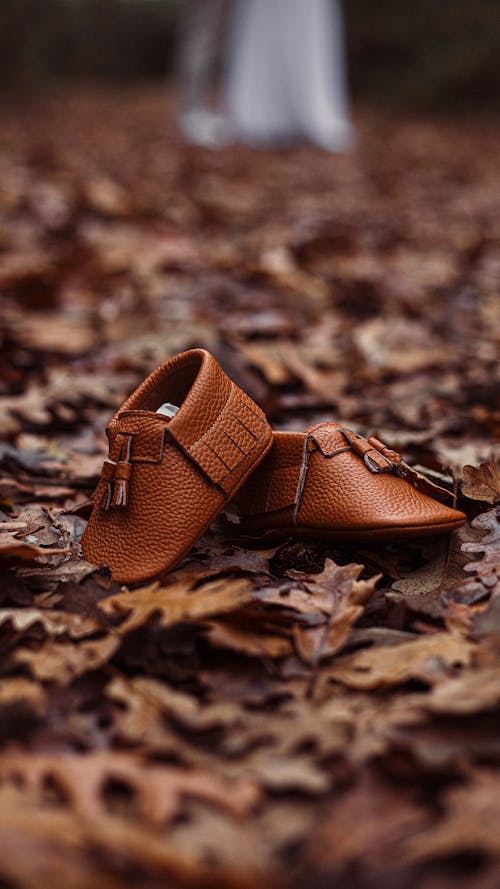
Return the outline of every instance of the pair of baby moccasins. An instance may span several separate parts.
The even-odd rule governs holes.
[[[198,348],[183,353],[162,364],[135,390],[108,424],[109,457],[104,463],[90,518],[82,542],[84,555],[92,563],[109,567],[115,580],[134,584],[170,570],[185,556],[221,510],[239,493],[234,506],[240,517],[239,530],[252,536],[276,529],[291,535],[365,541],[434,534],[463,525],[465,515],[439,501],[449,493],[426,480],[375,437],[367,440],[334,422],[319,423],[304,433],[273,432],[262,410],[227,377],[211,354]]]

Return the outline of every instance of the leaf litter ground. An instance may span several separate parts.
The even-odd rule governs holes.
[[[71,89],[3,108],[0,153],[1,414],[0,553],[3,568],[0,598],[0,884],[8,889],[163,887],[323,887],[496,888],[500,882],[500,551],[498,524],[499,473],[493,446],[498,425],[500,131],[492,125],[451,122],[358,117],[359,146],[351,156],[335,157],[305,146],[273,153],[242,148],[214,153],[181,145],[159,89]],[[230,519],[220,520],[174,573],[135,589],[122,588],[82,559],[79,543],[86,517],[76,507],[93,491],[105,451],[104,425],[115,407],[153,367],[178,350],[201,345],[211,349],[234,379],[264,407],[276,427],[297,429],[331,416],[364,433],[373,431],[456,492],[470,523],[449,539],[358,547],[273,539],[236,541]]]

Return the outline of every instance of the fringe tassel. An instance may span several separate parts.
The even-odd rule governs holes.
[[[99,505],[102,509],[107,510],[110,508],[113,492],[112,488],[112,484],[110,481],[106,481],[105,486]]]
[[[115,465],[114,480],[114,489],[111,504],[111,508],[124,508],[128,505],[130,493],[129,488],[132,471],[132,466],[131,462],[121,461]]]
[[[130,497],[130,481],[133,467],[130,461],[130,446],[127,450],[126,460],[120,460],[116,463],[110,460],[106,460],[103,465],[101,473],[101,477],[105,485],[99,506],[106,511],[112,508],[123,508],[127,507]]]
[[[111,460],[105,460],[101,472],[101,478],[105,484],[99,505],[103,510],[108,510],[110,507],[113,495],[113,489],[115,465]]]
[[[122,507],[126,507],[128,503],[128,483],[123,479],[115,481],[113,496],[111,502],[111,508]]]

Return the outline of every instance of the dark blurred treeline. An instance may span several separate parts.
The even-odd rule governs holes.
[[[412,3],[399,0],[347,0],[344,4],[351,85],[354,98],[376,104],[422,108],[473,109],[498,113],[500,108],[500,0],[420,0]],[[183,0],[0,0],[0,83],[2,89],[45,87],[55,78],[68,77],[120,79],[161,77],[173,71]]]

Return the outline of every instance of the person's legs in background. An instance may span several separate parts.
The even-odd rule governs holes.
[[[213,82],[229,0],[185,0],[185,10],[179,62],[179,72],[182,108],[180,118],[180,125],[185,138],[197,144],[216,147],[226,141],[226,129],[224,115],[214,107],[212,94]]]
[[[277,145],[305,138],[331,151],[343,151],[351,146],[352,131],[346,82],[342,13],[338,0],[235,0],[230,22],[225,83],[226,104],[234,138],[257,145]]]

